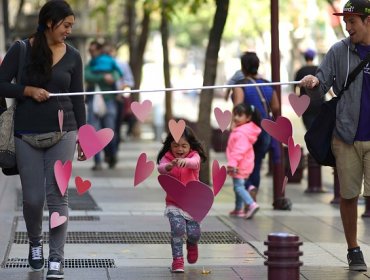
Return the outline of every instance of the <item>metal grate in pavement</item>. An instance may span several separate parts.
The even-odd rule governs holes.
[[[74,188],[69,188],[68,191],[69,208],[72,210],[87,210],[98,211],[102,209],[97,205],[97,204],[89,192],[84,193],[83,195],[79,195],[76,189]],[[22,204],[23,199],[21,190],[19,188],[17,191],[17,211],[21,211],[23,203]],[[45,205],[44,209],[47,210],[47,205]]]
[[[117,268],[113,259],[65,259],[65,262],[64,267],[67,268]],[[1,267],[6,268],[27,268],[29,267],[28,260],[25,258],[11,258],[6,261],[6,263]],[[45,260],[45,263],[47,267],[47,260]]]
[[[68,232],[66,243],[73,244],[170,244],[170,232]],[[202,232],[201,238],[199,244],[241,244],[246,243],[235,231],[220,231],[218,232]],[[28,237],[26,232],[15,232],[14,240],[13,242],[17,244],[28,244]],[[44,231],[43,236],[44,243],[49,243],[49,233]]]
[[[99,216],[95,216],[91,215],[84,216],[80,215],[82,216],[69,216],[68,220],[71,221],[100,221],[100,217]],[[24,221],[24,217],[22,216],[18,216],[18,221]],[[43,219],[43,221],[47,221],[49,220],[49,216],[44,216]]]

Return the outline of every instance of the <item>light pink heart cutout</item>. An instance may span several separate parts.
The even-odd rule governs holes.
[[[63,127],[64,115],[64,111],[62,110],[58,110],[58,117],[59,127],[61,132],[63,131]]]
[[[85,124],[79,128],[78,133],[78,137],[80,145],[87,159],[91,158],[93,156],[105,148],[113,138],[114,134],[113,130],[109,128],[104,128],[98,131],[96,131],[94,127],[88,124]]]
[[[80,176],[76,176],[78,177],[75,177],[75,183],[78,194],[81,195],[90,189],[91,185],[91,182],[88,180],[83,180]]]
[[[65,216],[59,216],[61,215],[57,212],[53,212],[50,217],[50,227],[51,229],[59,226],[63,224],[67,221],[67,217]]]
[[[214,196],[216,196],[219,192],[223,186],[225,182],[227,175],[226,169],[223,165],[220,169],[219,162],[216,160],[214,160],[212,166],[212,172],[213,186]]]
[[[297,115],[299,117],[303,116],[302,115],[307,109],[310,103],[310,97],[307,95],[297,96],[296,94],[292,93],[288,95],[288,98],[290,103],[293,109]]]
[[[284,194],[288,180],[288,178],[286,175],[283,180],[282,186],[282,190],[281,194]]]
[[[144,122],[144,121],[149,114],[152,108],[152,102],[149,100],[145,100],[140,104],[139,102],[135,101],[131,103],[131,106],[130,106],[133,113],[138,119],[139,121]]]
[[[232,114],[229,110],[225,110],[223,113],[222,110],[220,108],[216,107],[214,110],[214,114],[217,122],[219,126],[221,131],[223,132],[226,130],[230,123],[232,118]]]
[[[269,134],[277,140],[287,145],[288,145],[288,140],[292,135],[292,125],[289,119],[285,118],[286,117],[278,116],[276,122],[268,119],[263,119],[261,123],[262,128]]]
[[[57,184],[57,185],[63,197],[68,187],[68,183],[70,179],[72,172],[72,162],[68,159],[63,165],[62,161],[58,160],[57,160],[54,165],[54,173]]]
[[[207,185],[199,181],[191,181],[186,184],[186,186],[178,180],[171,176],[167,175],[159,175],[158,178],[159,183],[169,196],[177,203],[180,208],[190,214],[195,221],[200,222],[205,218],[212,206],[214,199],[214,195],[212,189]]]
[[[301,157],[301,148],[299,144],[295,145],[294,146],[294,141],[292,137],[289,137],[288,144],[288,151],[290,166],[292,175],[294,175],[295,172],[299,164]]]
[[[184,120],[182,120],[182,119],[177,122],[175,120],[171,119],[168,124],[170,132],[172,135],[176,143],[179,141],[185,129],[186,124]]]
[[[139,157],[136,165],[134,181],[134,186],[136,186],[140,183],[142,182],[150,176],[154,169],[155,165],[153,161],[148,161],[147,163],[147,155],[144,153],[142,153]]]

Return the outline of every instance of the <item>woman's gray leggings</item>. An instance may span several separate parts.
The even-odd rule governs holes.
[[[17,159],[17,164],[19,171],[21,181],[23,198],[23,213],[29,238],[31,242],[41,240],[43,232],[42,227],[43,210],[46,198],[50,217],[53,212],[57,212],[62,216],[68,217],[68,190],[63,197],[55,181],[54,170],[54,165],[57,160],[61,160],[63,164],[68,160],[72,161],[74,156],[76,145],[76,131],[72,131],[65,134],[59,142],[50,148],[42,149],[38,149],[34,148],[19,138],[15,137],[15,144]],[[54,257],[64,261],[64,245],[66,240],[67,228],[67,222],[57,227],[49,230],[49,258]]]
[[[168,213],[167,215],[169,219],[171,230],[171,245],[173,258],[183,257],[183,239],[186,234],[187,238],[187,242],[195,244],[200,240],[201,232],[199,223],[193,220],[187,220],[181,215],[175,215],[172,213]]]

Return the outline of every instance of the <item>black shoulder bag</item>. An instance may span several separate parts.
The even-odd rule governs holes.
[[[331,149],[331,145],[332,135],[335,127],[336,119],[336,107],[339,100],[343,94],[349,87],[351,83],[362,70],[365,65],[370,61],[370,53],[368,53],[364,60],[362,60],[354,70],[349,74],[347,82],[337,96],[328,101],[323,103],[321,106],[319,114],[316,116],[311,126],[306,132],[304,137],[306,144],[308,150],[311,155],[320,165],[336,167],[335,158],[333,154]]]
[[[2,123],[2,130],[1,137],[5,137],[5,139],[1,139],[1,143],[0,154],[0,164],[3,172],[6,176],[19,174],[18,169],[16,165],[16,159],[14,141],[14,126],[13,128],[14,123],[13,119],[14,109],[14,104],[6,110],[1,114],[7,114],[11,116],[11,121],[8,123]],[[20,48],[19,60],[17,73],[16,80],[17,83],[20,83],[21,75],[24,65],[26,54],[26,44],[23,40],[19,40]]]

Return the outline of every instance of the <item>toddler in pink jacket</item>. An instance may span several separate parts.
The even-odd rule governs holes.
[[[226,150],[227,162],[227,173],[232,177],[233,181],[234,190],[236,198],[235,203],[235,209],[229,213],[231,216],[244,217],[248,219],[252,218],[254,214],[258,211],[259,206],[253,199],[244,186],[245,181],[253,171],[254,165],[254,154],[253,145],[257,140],[258,136],[261,132],[261,128],[257,125],[260,123],[260,117],[254,107],[243,103],[242,103],[235,106],[233,110],[233,120],[234,126],[230,134]],[[248,207],[248,211],[244,214],[243,201]]]
[[[199,175],[201,160],[205,162],[207,158],[200,142],[192,131],[187,125],[182,136],[177,143],[171,134],[169,133],[157,158],[158,168],[159,174],[167,174],[172,176],[186,185],[190,181],[199,180]],[[188,263],[195,263],[198,258],[198,243],[201,233],[200,224],[191,217],[187,212],[183,210],[176,204],[175,200],[166,194],[166,207],[165,214],[169,220],[171,231],[171,244],[173,260],[171,268],[171,271],[177,273],[184,273],[183,239],[186,235],[187,259]]]

